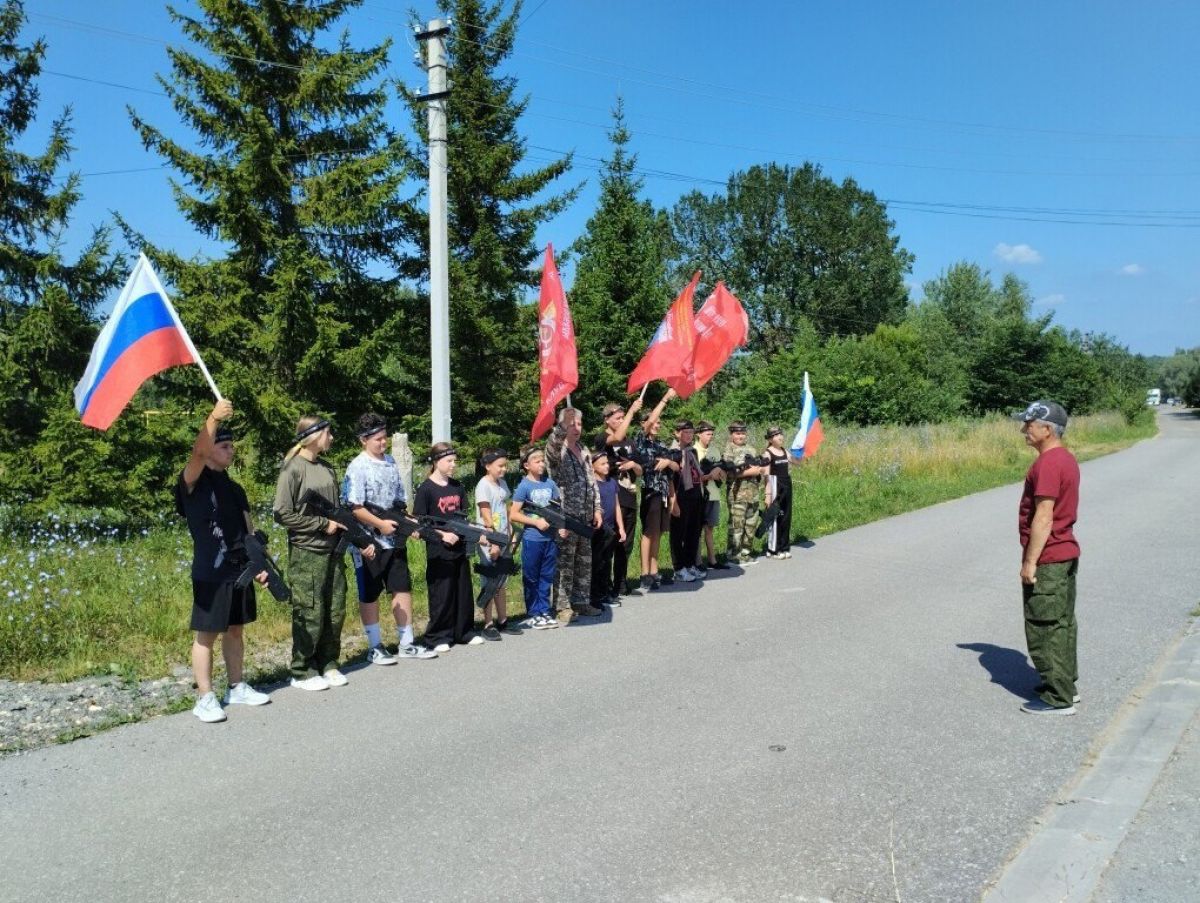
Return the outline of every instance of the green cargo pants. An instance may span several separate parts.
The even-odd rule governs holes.
[[[292,593],[292,624],[293,646],[291,672],[294,677],[301,679],[314,676],[340,667],[340,638],[345,615],[346,585],[343,555],[309,551],[289,546],[287,577]]]
[[[758,479],[742,480],[731,485],[728,495],[728,503],[730,518],[727,540],[727,556],[732,563],[739,558],[745,559],[752,556],[755,539],[755,533],[760,520],[761,484]]]
[[[1039,565],[1036,571],[1036,583],[1023,586],[1025,628],[1029,655],[1042,680],[1041,699],[1050,706],[1063,707],[1072,705],[1078,677],[1077,652],[1077,625],[1075,610],[1078,559],[1063,562]]]

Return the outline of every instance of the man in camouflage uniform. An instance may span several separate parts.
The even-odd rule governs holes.
[[[724,449],[723,458],[739,469],[728,475],[727,501],[730,513],[730,520],[727,544],[727,555],[730,562],[745,565],[755,563],[753,548],[755,532],[760,520],[760,510],[762,495],[762,480],[769,468],[763,466],[741,467],[747,459],[758,459],[758,454],[747,442],[747,430],[745,422],[735,421],[729,424],[730,438]]]
[[[589,452],[580,442],[583,418],[577,409],[566,408],[560,414],[547,442],[545,456],[552,478],[559,487],[564,513],[599,528],[601,524],[601,505]],[[575,616],[594,617],[603,613],[590,605],[591,555],[591,540],[569,532],[558,539],[558,572],[556,602],[559,622],[567,623]]]

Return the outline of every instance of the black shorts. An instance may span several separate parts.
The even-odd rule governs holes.
[[[382,570],[374,569],[364,560],[355,566],[356,580],[360,605],[377,601],[385,589],[390,594],[405,592],[411,592],[411,576],[408,563],[406,547],[402,540],[396,547],[386,553],[387,560]]]
[[[238,588],[232,581],[219,583],[193,580],[193,604],[190,629],[201,632],[218,633],[225,631],[229,626],[248,624],[256,621],[256,602],[253,582],[243,588]]]
[[[643,493],[641,505],[641,522],[643,534],[651,537],[660,535],[670,530],[670,511],[661,494],[647,491]]]

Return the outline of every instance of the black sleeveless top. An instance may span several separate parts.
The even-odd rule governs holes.
[[[778,455],[774,454],[772,449],[768,448],[765,453],[770,459],[770,465],[769,476],[776,478],[776,486],[781,490],[790,489],[791,483],[789,457],[786,451]]]

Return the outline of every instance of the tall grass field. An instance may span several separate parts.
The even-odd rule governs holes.
[[[160,677],[187,661],[190,648],[190,540],[182,523],[172,516],[132,534],[91,521],[73,522],[53,516],[38,524],[8,524],[0,543],[0,679],[67,680],[94,673],[118,673],[132,677]],[[870,521],[1019,480],[1034,457],[1013,421],[998,417],[910,427],[830,428],[819,454],[794,469],[794,537],[817,537]],[[1109,453],[1155,434],[1153,420],[1131,426],[1117,413],[1073,418],[1066,443],[1082,460]],[[290,634],[290,609],[259,590],[257,622],[246,629],[248,653],[276,651],[279,666],[285,665]],[[426,614],[424,547],[409,543],[418,629]],[[273,554],[284,564],[286,536],[260,511],[255,524],[269,532]],[[361,633],[351,576],[345,632],[356,639]],[[512,580],[508,592],[510,611],[522,612],[519,579]],[[724,524],[717,531],[718,548],[724,547]],[[663,543],[663,565],[669,567],[668,543]],[[384,612],[385,636],[391,633],[390,615]]]

